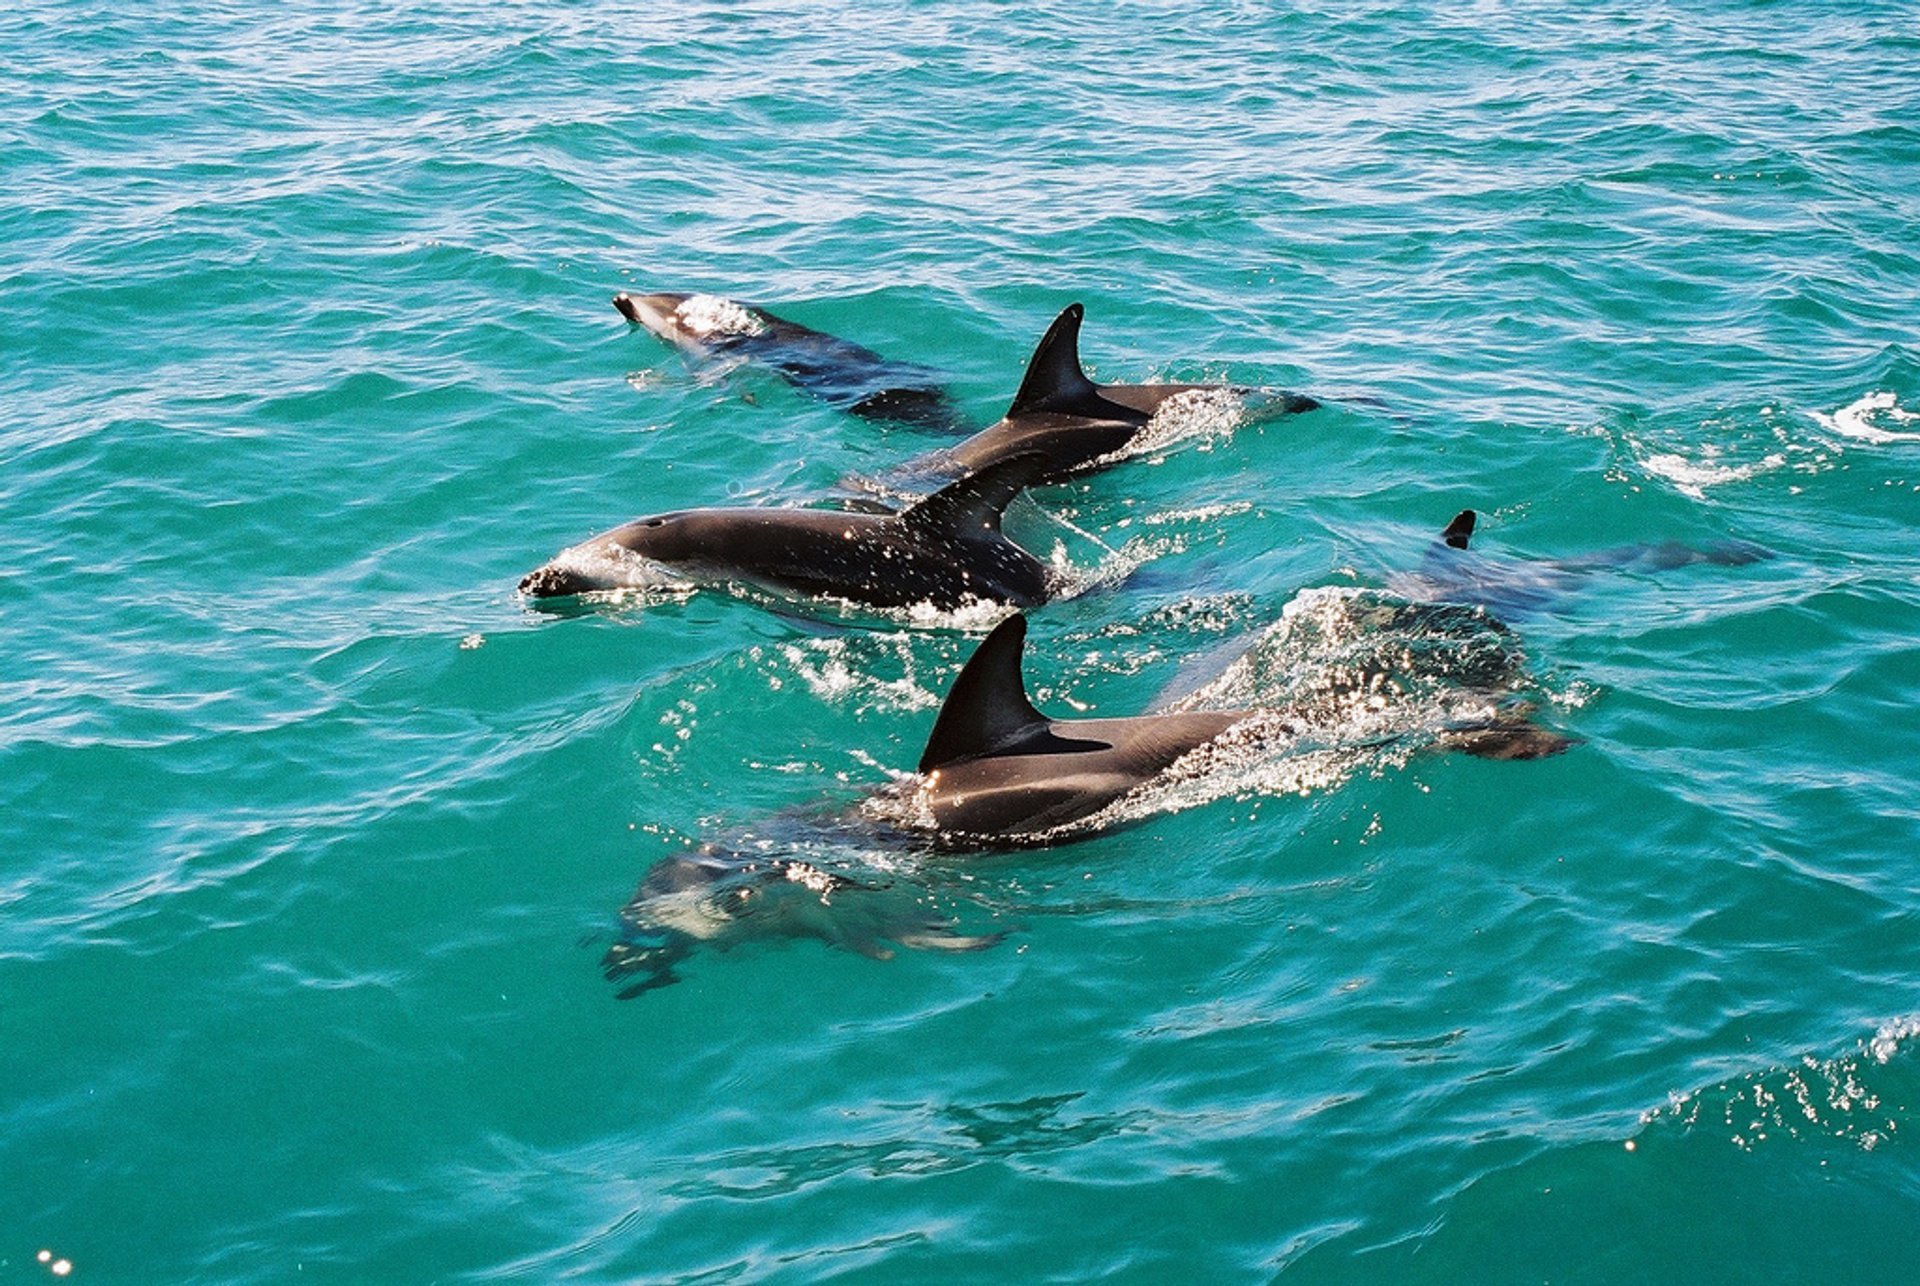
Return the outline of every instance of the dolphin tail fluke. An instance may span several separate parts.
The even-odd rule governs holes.
[[[1066,414],[1101,420],[1144,421],[1145,415],[1106,398],[1084,372],[1078,353],[1078,337],[1084,310],[1080,303],[1071,304],[1058,315],[1033,353],[1021,385],[1007,413],[1007,418],[1036,413]]]

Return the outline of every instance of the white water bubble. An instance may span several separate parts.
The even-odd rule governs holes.
[[[1877,390],[1830,414],[1814,412],[1812,417],[1829,431],[1853,440],[1874,443],[1920,442],[1920,431],[1902,430],[1889,427],[1910,425],[1920,420],[1920,413],[1900,407],[1897,393]]]
[[[750,337],[765,333],[768,327],[756,314],[737,302],[713,295],[696,294],[683,301],[676,310],[676,319],[685,330],[698,337],[733,336]]]

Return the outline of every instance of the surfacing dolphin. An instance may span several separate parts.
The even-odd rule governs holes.
[[[1063,721],[1050,719],[1033,707],[1025,688],[1021,664],[1028,623],[1018,614],[1002,622],[980,645],[949,689],[918,766],[923,801],[941,835],[1015,840],[1040,835],[1100,811],[1248,717],[1250,710]]]
[[[1060,481],[1106,465],[1151,432],[1157,416],[1204,408],[1209,398],[1240,405],[1251,390],[1228,384],[1097,384],[1086,375],[1079,356],[1078,339],[1084,315],[1083,305],[1074,302],[1057,316],[1035,349],[1015,398],[1002,420],[954,446],[930,453],[901,468],[902,474],[929,473],[947,475],[975,470],[1016,454],[1039,453],[1047,463],[1034,480],[1035,485]],[[1278,394],[1278,409],[1289,413],[1315,409],[1320,403],[1303,394]]]
[[[863,419],[901,423],[921,428],[955,431],[963,426],[940,373],[919,365],[889,360],[855,343],[819,332],[752,306],[713,295],[680,293],[622,294],[612,297],[615,308],[627,319],[696,358],[733,357],[764,364],[799,389]]]
[[[1740,541],[1724,541],[1701,548],[1674,541],[1627,545],[1565,558],[1520,560],[1487,556],[1478,549],[1468,554],[1479,516],[1471,509],[1459,512],[1431,547],[1418,570],[1391,578],[1392,590],[1416,601],[1474,604],[1503,615],[1519,616],[1544,611],[1573,592],[1596,573],[1607,571],[1665,571],[1696,564],[1738,566],[1763,561],[1773,556],[1763,547]]]
[[[1514,698],[1524,683],[1522,658],[1501,627],[1478,608],[1413,604],[1353,591],[1317,604],[1323,636],[1306,674],[1254,676],[1243,658],[1226,682],[1194,696],[1242,696],[1248,704],[1206,709],[1177,702],[1166,712],[1119,718],[1057,720],[1035,709],[1021,673],[1026,619],[1013,615],[990,634],[960,672],[937,717],[914,780],[868,800],[869,815],[930,833],[936,845],[952,848],[1025,846],[1079,839],[1127,819],[1110,810],[1215,750],[1229,767],[1273,754],[1335,754],[1350,766],[1370,751],[1391,743],[1458,751],[1490,759],[1532,759],[1560,753],[1574,742],[1531,721],[1532,705]]]
[[[824,596],[877,607],[903,608],[926,604],[947,611],[978,601],[1025,607],[1046,602],[1054,587],[1045,565],[1000,532],[1003,509],[1029,482],[1039,460],[1031,454],[1011,457],[968,475],[896,513],[797,508],[722,508],[679,511],[639,519],[574,545],[522,579],[519,592],[537,599],[615,589],[743,582],[806,596]]]

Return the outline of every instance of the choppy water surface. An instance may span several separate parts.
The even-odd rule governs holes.
[[[633,1279],[1751,1280],[1880,1275],[1908,1259],[1920,1206],[1919,806],[1920,446],[1920,47],[1908,5],[1311,8],[994,6],[959,0],[882,10],[833,4],[126,8],[33,4],[0,15],[5,306],[0,423],[0,1277],[110,1281]],[[1073,586],[1032,618],[1028,679],[1047,711],[1112,716],[1194,699],[1292,701],[1295,746],[1185,781],[1095,839],[1012,855],[940,854],[847,824],[917,762],[941,694],[995,615],[878,617],[714,591],[538,611],[513,592],[520,575],[590,534],[650,510],[822,497],[948,440],[849,416],[752,367],[700,368],[615,315],[620,289],[715,292],[946,372],[974,423],[999,415],[1047,321],[1078,299],[1097,379],[1219,380],[1322,397],[1319,412],[1200,419],[1104,472],[1017,504],[1006,526]],[[1404,601],[1442,524],[1477,508],[1484,631],[1506,694],[1576,746],[1530,763],[1443,753],[1455,690],[1340,604]],[[751,887],[783,894],[630,1001],[600,972],[644,873],[699,846],[826,874]],[[1667,542],[1770,556],[1684,565],[1612,554]],[[1393,703],[1314,703],[1391,670]]]

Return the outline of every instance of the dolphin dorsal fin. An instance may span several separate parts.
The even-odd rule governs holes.
[[[1047,461],[1041,452],[1028,451],[1000,460],[968,474],[912,504],[900,513],[901,520],[910,526],[962,533],[983,530],[998,533],[1003,510]]]
[[[1462,550],[1467,549],[1476,524],[1477,517],[1475,511],[1468,509],[1462,511],[1453,518],[1441,534],[1441,540],[1449,548]]]
[[[1022,658],[1027,627],[1024,615],[1014,614],[995,628],[979,646],[954,681],[939,713],[917,770],[924,774],[947,764],[984,756],[1047,727],[1048,722],[1027,697],[1022,672]]]
[[[1018,415],[1049,412],[1106,420],[1142,420],[1141,414],[1102,397],[1096,384],[1085,375],[1078,353],[1078,338],[1084,311],[1082,304],[1072,303],[1057,316],[1034,351],[1022,383],[1005,417],[1011,419]]]

